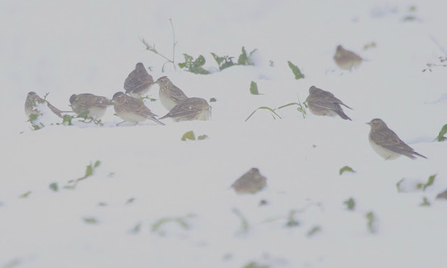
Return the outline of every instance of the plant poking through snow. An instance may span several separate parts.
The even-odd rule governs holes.
[[[447,67],[447,58],[442,56],[440,57],[439,58],[439,63],[427,63],[427,68],[423,69],[422,72],[424,72],[428,70],[431,72],[432,72],[432,67]]]
[[[435,174],[433,175],[431,175],[428,179],[426,183],[424,184],[420,183],[416,185],[417,189],[423,189],[421,190],[425,191],[427,187],[431,186],[434,182],[435,179],[437,175]]]
[[[236,233],[240,234],[244,234],[248,232],[249,230],[249,224],[247,220],[239,210],[240,209],[234,208],[233,208],[232,212],[238,217],[241,222],[241,226],[238,232]]]
[[[146,46],[146,50],[150,51],[158,55],[166,60],[166,61],[162,66],[162,72],[164,72],[164,68],[167,63],[171,63],[176,71],[175,56],[175,50],[177,43],[177,42],[175,39],[175,34],[174,27],[172,21],[172,19],[169,19],[170,21],[171,26],[172,30],[173,40],[172,59],[170,59],[167,57],[158,52],[155,47],[155,44],[151,45],[143,38],[140,38],[140,41]]]
[[[96,168],[100,166],[101,163],[98,159],[94,164],[92,163],[86,167],[85,175],[82,177],[75,180],[70,180],[66,186],[64,186],[64,188],[69,189],[75,189],[78,183],[92,176]]]
[[[442,128],[438,135],[436,139],[438,142],[442,142],[446,140],[447,138],[445,136],[447,132],[447,124],[445,124]]]
[[[168,223],[174,222],[184,229],[187,230],[191,227],[190,226],[187,222],[188,219],[196,217],[196,215],[194,214],[188,214],[188,215],[181,217],[168,217],[162,218],[158,220],[154,223],[152,225],[151,230],[153,233],[157,233],[162,236],[165,235],[165,231],[161,230],[161,227]]]
[[[296,65],[295,66],[292,62],[288,61],[288,65],[289,67],[292,71],[294,75],[296,80],[298,80],[304,78],[305,78],[304,73],[303,75],[301,71]]]
[[[306,112],[307,105],[305,103],[303,104],[301,103],[299,99],[298,98],[298,102],[289,103],[273,109],[269,107],[265,106],[260,107],[255,110],[246,118],[245,122],[249,120],[254,114],[256,111],[261,110],[268,110],[271,112],[273,119],[277,120],[276,119],[277,116],[279,119],[283,119],[274,111],[278,110],[291,106],[298,106],[297,109],[297,111],[301,113],[304,119],[307,114],[307,110]]]

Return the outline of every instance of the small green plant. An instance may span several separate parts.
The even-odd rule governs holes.
[[[211,53],[213,57],[217,63],[219,67],[220,72],[221,71],[232,66],[237,65],[233,62],[233,58],[235,57],[225,56],[221,57],[215,54],[216,53]]]
[[[445,124],[441,129],[441,130],[438,135],[436,139],[438,142],[442,142],[446,140],[447,138],[445,136],[447,132],[447,124]]]
[[[183,54],[185,59],[185,62],[181,63],[178,64],[180,68],[184,69],[189,72],[197,74],[210,74],[210,72],[206,70],[202,67],[206,62],[206,61],[203,55],[199,55],[198,59],[193,60],[195,59],[191,56],[187,54]]]
[[[90,224],[97,224],[98,222],[98,220],[94,217],[86,217],[82,218],[85,223]]]
[[[158,52],[155,47],[155,44],[151,45],[144,39],[140,37],[140,41],[145,45],[146,49],[147,50],[156,54],[165,59],[166,61],[162,66],[162,72],[164,72],[164,68],[167,63],[173,64],[174,70],[176,70],[175,57],[175,50],[177,43],[177,42],[175,39],[175,33],[173,24],[172,19],[169,19],[171,24],[173,40],[172,59],[170,59],[167,57]]]
[[[305,78],[304,74],[302,74],[302,73],[298,67],[292,63],[293,62],[288,61],[288,65],[289,67],[292,71],[294,75],[296,80],[302,79]]]
[[[194,132],[193,131],[189,131],[187,132],[183,135],[181,139],[182,141],[191,140],[196,140],[196,137]],[[199,135],[197,138],[197,140],[204,140],[209,137],[208,136],[204,134],[205,135]]]
[[[188,214],[188,215],[181,217],[168,217],[162,218],[153,223],[151,227],[151,231],[154,233],[157,233],[161,235],[164,235],[164,231],[161,230],[161,227],[167,223],[174,222],[179,224],[179,226],[186,230],[187,230],[191,227],[190,226],[187,222],[188,219],[196,217],[196,215],[194,214]]]
[[[249,120],[254,114],[256,111],[261,110],[269,110],[271,113],[273,118],[276,119],[277,116],[279,119],[283,119],[274,111],[278,110],[291,106],[298,106],[297,109],[297,111],[301,113],[304,119],[307,114],[306,107],[307,107],[306,104],[302,104],[298,98],[298,103],[294,102],[295,103],[289,103],[273,109],[269,107],[265,106],[260,107],[255,110],[246,118],[245,122]]]
[[[250,227],[248,222],[247,220],[240,211],[239,209],[235,208],[233,208],[232,211],[239,219],[241,223],[241,225],[237,233],[240,234],[244,234],[248,232]]]
[[[307,233],[307,236],[310,237],[322,231],[322,228],[320,226],[316,225],[317,226],[313,226]]]
[[[339,175],[341,175],[345,172],[348,172],[355,173],[355,172],[352,168],[348,166],[346,166],[342,167],[339,171]]]
[[[299,221],[296,218],[296,214],[300,213],[298,212],[300,211],[292,210],[289,212],[288,219],[286,225],[286,227],[295,227],[300,225]]]
[[[216,102],[217,101],[216,98],[210,98],[210,100],[208,101],[212,102]]]
[[[29,197],[29,195],[33,192],[31,191],[27,191],[27,192],[19,196],[19,198],[24,199]]]
[[[375,42],[371,42],[369,43],[364,45],[363,49],[366,50],[373,48],[376,48],[377,44]]]
[[[95,169],[99,167],[101,163],[98,159],[94,164],[92,163],[86,167],[85,175],[82,177],[75,180],[70,180],[66,186],[64,186],[64,188],[69,189],[75,189],[78,183],[88,178],[94,174]]]
[[[258,90],[258,87],[256,82],[252,81],[251,80],[250,89],[250,93],[253,95],[261,95]]]
[[[130,233],[135,234],[139,233],[141,230],[141,226],[142,226],[141,222],[137,223],[130,231]]]
[[[242,48],[242,52],[238,59],[238,65],[254,65],[253,56],[253,54],[258,50],[256,49],[252,50],[249,54],[248,56],[246,52],[244,45]]]
[[[423,197],[422,204],[421,202],[420,206],[430,206],[431,205],[426,197]]]
[[[440,57],[439,58],[439,63],[427,63],[427,68],[423,69],[422,72],[426,72],[428,69],[431,73],[433,67],[447,67],[447,58],[442,56]]]
[[[129,198],[126,202],[125,204],[128,205],[134,202],[135,200],[135,198],[133,197],[131,198]]]
[[[435,179],[437,175],[435,174],[433,175],[431,175],[428,179],[426,183],[424,184],[420,183],[416,185],[417,189],[423,189],[421,190],[425,191],[427,187],[431,186],[434,182]]]
[[[55,192],[57,192],[59,190],[58,183],[56,182],[52,183],[49,185],[49,188]]]
[[[348,210],[352,210],[351,211],[355,209],[355,200],[352,198],[347,199],[349,200],[344,201],[344,204]]]
[[[373,213],[375,212],[370,211],[365,215],[367,222],[367,227],[369,232],[372,233],[376,233],[377,231],[377,219],[375,214]]]

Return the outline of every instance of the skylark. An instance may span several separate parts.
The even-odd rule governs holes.
[[[25,104],[25,113],[28,118],[31,114],[35,114],[38,115],[42,112],[40,111],[39,111],[37,107],[40,104],[44,104],[45,102],[50,109],[50,110],[59,117],[63,117],[62,113],[66,112],[67,111],[62,111],[58,109],[51,104],[47,100],[43,99],[34,92],[29,92],[26,99]]]
[[[413,155],[416,155],[425,158],[426,157],[416,152],[409,146],[398,137],[396,133],[389,129],[385,122],[382,120],[377,118],[368,123],[371,127],[369,135],[369,141],[372,147],[376,153],[386,160],[390,160],[398,158],[401,154],[413,159],[417,158]]]
[[[154,82],[152,77],[147,71],[142,62],[136,64],[135,69],[129,74],[124,83],[124,88],[126,91],[126,93],[136,98],[140,98],[144,96],[150,89]]]
[[[161,122],[155,118],[156,115],[152,113],[150,109],[144,105],[144,103],[136,98],[127,95],[122,92],[118,92],[113,95],[114,108],[116,113],[120,118],[124,120],[124,121],[116,125],[118,125],[124,122],[131,122],[137,124],[147,119],[151,120],[161,125],[165,125]]]
[[[172,118],[176,122],[182,121],[203,120],[209,120],[211,117],[211,108],[205,99],[200,98],[192,97],[194,98],[189,98],[180,103],[171,109],[169,113],[159,119]]]
[[[338,45],[336,51],[336,52],[333,58],[336,63],[338,67],[344,70],[348,70],[350,71],[353,69],[357,69],[360,65],[364,59],[360,57],[360,56],[353,52],[345,49],[340,45]]]
[[[163,76],[156,81],[160,88],[159,93],[160,100],[163,106],[169,111],[181,102],[187,99],[187,97],[183,91],[176,86],[170,81],[168,77],[164,76]]]
[[[90,93],[83,93],[81,94],[73,94],[69,100],[71,104],[72,109],[76,114],[81,116],[90,117],[94,119],[99,119],[104,115],[106,111],[108,106],[113,105],[113,103],[107,98],[102,96],[98,96]]]
[[[253,168],[250,170],[233,183],[231,186],[235,191],[238,194],[254,194],[260,191],[264,188],[266,187],[267,181],[266,177],[262,176],[257,168]]]
[[[331,93],[318,88],[312,85],[309,89],[309,95],[306,100],[307,103],[310,110],[314,115],[321,116],[334,116],[338,115],[342,118],[346,120],[351,120],[344,112],[340,104],[352,110],[349,106],[345,105],[342,101],[337,98]]]

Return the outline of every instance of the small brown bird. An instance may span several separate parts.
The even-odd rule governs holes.
[[[233,183],[231,186],[235,191],[238,194],[254,194],[260,191],[266,187],[267,180],[266,177],[262,176],[257,168],[253,168],[250,170]]]
[[[318,88],[312,85],[309,89],[309,95],[306,100],[307,103],[310,110],[314,115],[321,116],[334,116],[338,115],[342,118],[346,120],[351,120],[344,112],[340,104],[352,110],[349,106],[345,105],[342,101],[337,98],[331,93]]]
[[[185,100],[171,109],[169,113],[159,119],[169,118],[168,117],[172,118],[176,122],[182,121],[203,120],[205,121],[211,119],[211,108],[205,99],[200,98],[192,97],[194,98],[189,98]]]
[[[389,129],[385,122],[382,120],[377,118],[368,123],[371,127],[369,135],[369,141],[371,146],[376,153],[386,160],[390,160],[398,158],[401,154],[413,159],[417,158],[413,155],[416,155],[424,158],[428,158],[416,152],[409,146],[398,137],[396,133]]]
[[[357,69],[360,65],[364,59],[355,53],[351,51],[345,49],[340,45],[338,45],[336,51],[336,52],[333,58],[336,63],[338,67],[344,70],[348,70],[350,71],[353,69]]]
[[[158,84],[160,88],[159,93],[160,100],[163,106],[169,111],[181,102],[187,99],[188,98],[183,91],[176,86],[170,81],[168,77],[164,76],[158,79],[155,83],[157,83]]]
[[[136,64],[135,69],[129,74],[124,83],[124,88],[126,91],[126,93],[136,98],[140,98],[144,96],[150,89],[154,82],[152,77],[147,71],[142,62]]]
[[[116,113],[120,118],[124,120],[123,122],[116,124],[118,125],[124,122],[131,122],[137,124],[147,119],[151,120],[161,125],[165,125],[156,119],[155,116],[148,107],[145,106],[143,102],[133,97],[127,95],[122,92],[118,92],[113,95],[114,108]]]
[[[47,105],[53,113],[62,118],[63,117],[62,113],[64,112],[55,107],[50,103],[47,100],[43,99],[34,92],[29,92],[26,99],[25,104],[25,113],[28,118],[31,114],[34,114],[38,115],[42,112],[37,109],[37,105],[46,103]]]
[[[104,115],[106,111],[108,106],[113,105],[113,104],[108,98],[88,93],[84,93],[80,94],[73,94],[69,100],[71,104],[72,110],[78,115],[89,117],[95,119],[99,119]]]

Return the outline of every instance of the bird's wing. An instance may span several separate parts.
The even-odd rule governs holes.
[[[416,158],[412,155],[414,154],[414,150],[399,138],[396,133],[389,129],[388,130],[388,131],[383,132],[382,130],[381,132],[375,131],[371,132],[371,139],[379,145],[389,150],[397,153],[402,154],[411,158]]]

